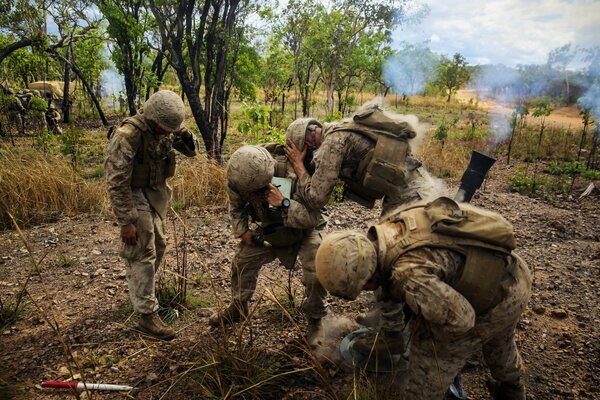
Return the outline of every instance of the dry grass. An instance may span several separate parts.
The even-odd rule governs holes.
[[[15,148],[0,150],[0,208],[2,212],[0,223],[2,228],[12,227],[8,214],[12,213],[20,224],[36,223],[51,220],[60,215],[73,215],[85,212],[103,212],[107,210],[106,193],[101,181],[86,181],[78,176],[67,160],[46,155],[36,150]]]
[[[176,174],[172,179],[170,183],[173,188],[173,203],[182,208],[186,208],[190,206],[225,205],[227,200],[227,196],[225,187],[226,177],[225,168],[212,161],[208,160],[204,154],[200,154],[194,158],[182,158],[178,160],[178,166]]]
[[[430,172],[441,178],[460,178],[469,162],[472,150],[486,151],[485,139],[477,139],[472,141],[468,141],[456,139],[447,140],[444,145],[432,138],[429,132],[416,153],[417,158],[422,161]]]

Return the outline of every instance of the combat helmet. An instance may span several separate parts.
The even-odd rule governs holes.
[[[353,231],[342,231],[330,234],[324,239],[317,252],[315,261],[317,277],[324,288],[332,294],[346,299],[353,300],[359,295],[363,287],[375,272],[377,265],[377,256],[375,248],[366,235]]]
[[[178,130],[183,122],[185,117],[185,110],[183,101],[175,92],[168,90],[160,90],[152,95],[143,105],[143,113],[145,117],[153,121],[162,129],[168,132],[173,132]]]
[[[316,120],[311,118],[300,118],[292,122],[287,128],[285,133],[286,141],[289,140],[296,146],[298,150],[302,151],[304,149],[305,141],[305,137],[307,129],[316,129],[316,127],[322,127],[322,124]]]
[[[227,176],[229,184],[236,190],[242,192],[254,192],[268,185],[274,175],[276,162],[267,150],[263,147],[252,145],[247,145],[240,148],[233,153],[230,158],[227,167]]]

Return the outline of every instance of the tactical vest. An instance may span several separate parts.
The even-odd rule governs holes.
[[[415,137],[416,133],[407,122],[391,118],[378,108],[369,108],[354,115],[352,121],[345,121],[330,128],[326,134],[341,131],[348,131],[362,135],[375,143],[374,147],[369,151],[359,164],[353,179],[343,179],[346,185],[345,195],[349,198],[368,208],[372,208],[376,199],[393,193],[397,188],[405,183],[406,177],[406,160],[409,150],[408,140]]]
[[[301,242],[305,235],[302,229],[287,227],[284,225],[282,211],[278,209],[271,208],[268,204],[265,204],[264,197],[260,193],[257,198],[248,202],[249,212],[252,217],[260,226],[260,232],[263,236],[265,240],[275,247],[285,247],[292,246]],[[276,161],[274,177],[290,178],[289,165],[285,154],[284,145],[271,143],[263,145]],[[292,189],[293,187],[295,182],[292,182]]]
[[[465,256],[465,263],[460,277],[450,285],[467,299],[476,311],[477,315],[481,315],[495,306],[503,299],[504,291],[502,282],[507,274],[513,274],[517,262],[512,252],[516,246],[512,226],[498,214],[465,204],[458,204],[449,198],[441,197],[430,203],[415,205],[393,215],[374,227],[377,235],[384,270],[391,270],[395,262],[406,252],[426,246],[449,249],[460,253]]]
[[[167,178],[174,176],[176,165],[175,151],[171,148],[171,141],[169,137],[158,137],[151,132],[148,126],[139,115],[127,118],[120,125],[128,124],[132,125],[141,131],[140,142],[135,158],[131,181],[131,188],[156,188],[164,184]]]

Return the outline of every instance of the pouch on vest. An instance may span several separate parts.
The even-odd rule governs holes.
[[[509,252],[516,248],[516,243],[512,226],[499,214],[464,204],[460,206],[454,201],[446,197],[440,197],[427,205],[424,210],[431,222],[431,228],[433,232],[456,238],[464,238],[478,241],[505,249]]]
[[[262,234],[265,240],[275,247],[289,247],[302,241],[304,237],[303,230],[287,227],[282,224],[275,223],[264,226],[261,227]]]
[[[510,256],[478,247],[468,246],[466,256],[466,260],[460,279],[451,286],[467,299],[474,309],[477,315],[481,315],[501,302],[504,296],[504,289],[502,282],[509,270]]]

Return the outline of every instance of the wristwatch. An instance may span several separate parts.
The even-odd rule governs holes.
[[[284,209],[286,209],[290,207],[291,203],[289,199],[284,197],[279,208]]]

